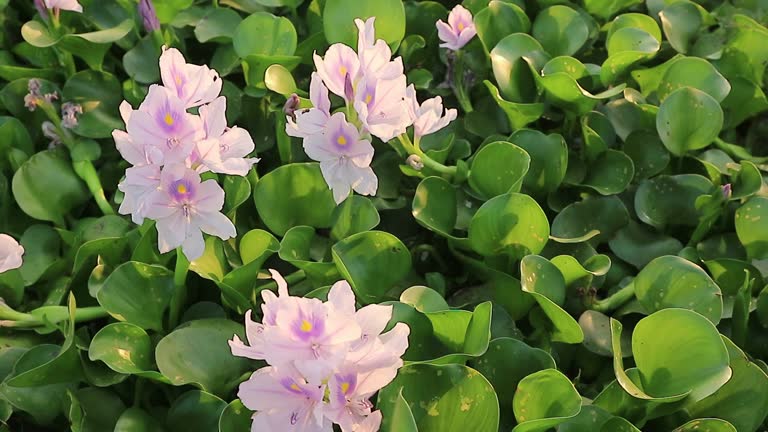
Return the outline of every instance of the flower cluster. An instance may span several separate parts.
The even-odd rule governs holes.
[[[278,286],[278,296],[268,290],[263,291],[262,323],[251,321],[251,310],[246,313],[247,345],[236,336],[229,342],[233,355],[267,361],[270,366],[259,369],[245,382],[241,384],[238,396],[246,407],[254,411],[252,431],[332,432],[332,423],[338,424],[343,432],[376,432],[382,419],[379,411],[373,412],[369,398],[392,380],[403,363],[400,358],[408,347],[409,326],[399,322],[389,331],[382,334],[392,315],[392,306],[368,305],[356,311],[354,294],[346,281],[338,281],[329,290],[327,303],[316,299],[290,296],[285,280],[275,270],[270,270]]]
[[[116,146],[124,159],[132,165],[117,188],[125,194],[119,210],[120,214],[131,214],[134,222],[140,224],[147,218],[155,220],[159,236],[159,251],[164,253],[180,246],[188,259],[193,260],[201,256],[204,250],[203,232],[225,239],[234,237],[236,233],[234,225],[221,211],[224,201],[224,191],[215,180],[201,181],[200,174],[209,171],[222,174],[245,176],[258,159],[246,157],[254,150],[254,144],[248,132],[236,127],[229,128],[225,118],[226,98],[220,95],[222,82],[217,73],[205,66],[188,64],[177,49],[165,49],[159,60],[163,85],[152,85],[140,107],[135,110],[125,101],[119,108],[127,129],[112,131]],[[187,110],[198,107],[198,114],[192,114]]]
[[[357,52],[340,42],[330,46],[323,58],[315,53],[314,60],[317,71],[311,75],[310,98],[313,108],[295,111],[296,100],[289,99],[286,132],[292,136],[302,138],[305,151],[310,158],[319,162],[324,179],[332,190],[337,203],[344,201],[352,190],[364,195],[375,195],[379,181],[370,166],[374,153],[372,135],[385,142],[404,135],[409,127],[413,125],[416,138],[435,132],[456,118],[456,109],[449,109],[444,114],[441,97],[435,97],[419,105],[414,87],[407,85],[401,57],[392,60],[392,52],[386,42],[375,38],[374,17],[366,21],[354,20],[359,30]],[[344,99],[346,110],[332,113],[329,91]]]
[[[21,267],[22,263],[22,256],[26,250],[12,237],[6,234],[0,234],[0,273],[3,273],[7,271]]]

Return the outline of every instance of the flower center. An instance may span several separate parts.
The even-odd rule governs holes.
[[[300,328],[301,331],[307,333],[312,331],[313,327],[312,323],[306,320],[302,320],[302,322]]]
[[[372,96],[371,94],[367,94],[365,98],[365,102],[366,104],[370,104],[371,100],[372,100]]]
[[[465,28],[466,27],[464,23],[462,22],[461,21],[458,25],[458,29],[459,31],[463,31]]]
[[[185,184],[181,183],[179,183],[176,188],[177,192],[180,194],[186,194],[188,190]]]
[[[347,140],[345,136],[344,135],[340,135],[337,139],[337,144],[343,146],[347,144]]]
[[[350,386],[350,383],[346,382],[342,382],[340,388],[341,386],[341,392],[346,395],[349,390]]]
[[[301,391],[300,387],[295,383],[294,383],[290,385],[290,387],[291,389],[298,392]]]
[[[346,76],[348,70],[345,65],[341,65],[339,68],[339,72],[341,76]]]
[[[170,113],[166,113],[164,117],[164,121],[168,126],[172,126],[174,124],[174,120],[171,114]]]

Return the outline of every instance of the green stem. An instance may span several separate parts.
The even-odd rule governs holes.
[[[138,376],[137,378],[134,390],[134,394],[133,407],[140,407],[141,401],[144,394],[143,392],[145,384],[145,380]]]
[[[610,312],[622,306],[636,296],[633,282],[631,282],[610,296],[601,300],[596,301],[589,306],[590,309],[601,312]]]
[[[398,135],[398,139],[408,153],[419,156],[425,167],[442,174],[451,175],[455,175],[457,170],[456,166],[446,166],[434,160],[427,155],[417,146],[413,144],[407,134]]]
[[[460,51],[456,51],[456,61],[453,72],[454,72],[453,83],[454,92],[461,107],[465,113],[469,113],[473,111],[473,107],[466,88],[464,76],[465,67],[463,59],[463,53]]]
[[[105,216],[106,215],[114,215],[115,211],[114,210],[107,200],[101,183],[95,168],[91,161],[87,160],[76,162],[71,163],[75,171],[78,175],[86,184],[97,204]]]
[[[152,32],[151,31],[151,36],[153,39],[157,48],[161,48],[162,46],[166,45],[166,43],[161,29],[159,29]]]
[[[69,319],[69,312],[67,306],[47,306],[44,313],[35,314],[27,313],[22,313],[11,309],[4,304],[0,309],[0,327],[27,328],[32,328],[46,326],[50,324],[56,324]],[[76,309],[75,314],[75,322],[85,322],[108,317],[109,313],[103,307],[86,307]]]
[[[181,308],[186,300],[187,295],[186,290],[186,279],[190,264],[183,252],[181,248],[177,248],[176,264],[174,274],[174,293],[171,301],[169,313],[169,329],[172,330],[178,325]]]

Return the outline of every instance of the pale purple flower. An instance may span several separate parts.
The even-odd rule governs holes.
[[[287,117],[286,132],[289,136],[304,138],[314,135],[322,134],[331,116],[330,111],[331,107],[328,90],[317,72],[313,72],[310,83],[310,101],[314,104],[312,108],[305,110],[297,110],[293,113],[295,118]]]
[[[145,211],[153,194],[160,185],[160,175],[161,169],[159,165],[138,165],[127,169],[125,177],[118,185],[118,189],[124,193],[124,198],[118,210],[119,213],[125,215],[130,214],[133,222],[140,225],[144,222],[145,216]]]
[[[176,48],[165,48],[160,58],[159,63],[163,85],[183,102],[185,108],[195,107],[211,102],[219,96],[222,86],[222,81],[217,72],[204,65],[187,64],[181,53]]]
[[[6,234],[0,234],[0,273],[3,273],[7,271],[21,267],[22,263],[22,256],[26,250],[12,237]]]
[[[205,139],[198,142],[190,157],[190,164],[194,168],[198,165],[206,170],[224,174],[246,176],[251,168],[259,159],[246,157],[254,150],[255,146],[250,134],[245,130],[237,127],[227,128],[226,115],[226,98],[221,96],[209,104],[200,107],[199,112],[205,134]]]
[[[146,98],[140,106],[138,110],[134,110],[128,117],[127,126],[127,132],[133,141],[148,146],[154,147],[163,153],[163,163],[171,163],[182,162],[190,155],[196,144],[205,135],[200,117],[187,113],[184,103],[167,89],[157,85],[152,85]]]
[[[437,21],[436,25],[438,32],[438,37],[442,42],[439,46],[455,51],[457,51],[463,47],[476,35],[476,31],[471,12],[460,5],[456,5],[449,14],[447,24],[441,20]]]
[[[300,108],[301,100],[297,94],[293,93],[287,99],[284,105],[283,110],[284,114],[289,118],[294,121],[296,120],[296,111]]]
[[[415,139],[427,135],[434,133],[445,127],[452,121],[457,118],[457,109],[447,109],[444,111],[441,97],[439,96],[426,100],[419,105],[413,85],[410,85],[406,91],[406,97],[410,101],[409,108],[409,114],[413,123]]]
[[[391,382],[403,364],[401,357],[407,348],[410,329],[403,323],[397,323],[389,332],[382,334],[392,316],[393,306],[370,305],[356,311],[354,294],[349,283],[343,280],[336,283],[330,289],[327,301],[289,296],[287,285],[277,272],[270,270],[278,286],[278,296],[270,291],[263,291],[262,323],[252,322],[250,311],[246,315],[246,333],[250,346],[246,345],[236,336],[229,342],[234,355],[260,360],[265,359],[271,366],[260,369],[240,386],[238,396],[246,407],[255,411],[251,431],[285,430],[290,431],[332,432],[332,423],[338,424],[343,432],[377,432],[382,420],[380,411],[373,411],[372,395]],[[334,322],[347,330],[339,330],[346,334],[345,341],[323,352],[316,339],[312,347],[313,355],[308,358],[300,353],[307,348],[304,339],[311,339],[310,334],[315,331],[326,332],[329,325]],[[274,351],[291,353],[290,344],[300,347],[293,356],[276,355],[279,364],[275,364]],[[348,328],[356,328],[354,339]]]
[[[348,197],[351,189],[363,195],[375,195],[379,181],[370,166],[374,152],[371,142],[361,138],[359,132],[355,126],[347,122],[343,113],[335,113],[327,122],[322,134],[311,135],[305,138],[303,146],[306,153],[312,159],[320,162],[320,167],[324,178],[332,191],[336,202],[341,203]]]
[[[393,79],[381,79],[365,77],[356,88],[354,107],[364,128],[373,135],[386,142],[404,133],[411,122],[410,116],[408,115],[409,103],[406,99],[406,78],[403,74]]]
[[[83,110],[81,105],[69,102],[66,102],[61,105],[62,118],[61,126],[67,129],[71,129],[77,126],[78,122],[77,115],[82,114]]]
[[[49,9],[67,10],[82,13],[83,10],[81,5],[79,4],[77,0],[44,0],[45,7]]]
[[[142,141],[135,141],[126,131],[115,129],[112,134],[117,149],[123,158],[132,165],[139,166],[158,164],[162,164],[164,158],[163,149],[149,145]],[[134,110],[127,101],[123,101],[119,108],[123,121],[127,125]]]
[[[392,53],[390,47],[384,40],[375,38],[375,26],[374,28],[375,17],[372,17],[364,22],[359,19],[355,19],[355,23],[358,28],[358,45],[357,52],[359,59],[362,74],[370,81],[372,79],[393,79],[403,74],[403,66],[401,56],[391,61]]]
[[[160,29],[160,24],[153,4],[151,0],[139,0],[138,11],[141,18],[144,27],[146,32],[150,33]]]
[[[252,431],[326,432],[332,432],[332,424],[323,414],[324,406],[323,401],[325,386],[320,383],[310,383],[289,368],[285,370],[273,367],[264,367],[253,373],[250,378],[239,386],[238,397],[246,407],[257,412],[253,417]]]
[[[47,8],[45,3],[44,0],[34,0],[34,5],[37,11],[43,19],[47,17]]]
[[[353,49],[343,44],[338,43],[330,46],[323,58],[314,53],[314,61],[318,75],[330,91],[339,96],[344,98],[351,103],[350,96],[346,94],[345,89],[346,82],[354,83],[360,79],[360,61],[357,54]]]
[[[186,257],[192,261],[202,256],[205,247],[202,232],[213,235],[225,240],[236,236],[236,231],[232,222],[220,212],[224,203],[224,190],[213,180],[201,181],[199,173],[181,164],[171,164],[163,167],[158,188],[150,195],[144,212],[144,216],[155,220],[158,232],[159,252],[164,253],[181,246]]]

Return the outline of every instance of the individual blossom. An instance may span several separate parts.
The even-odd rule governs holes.
[[[58,99],[58,96],[55,92],[53,93],[42,94],[41,89],[42,86],[40,80],[32,78],[28,82],[28,92],[24,98],[24,105],[30,111],[34,111],[40,104],[47,103],[49,104]]]
[[[132,167],[126,170],[125,178],[118,185],[118,189],[124,193],[123,200],[118,210],[119,213],[125,215],[130,214],[133,222],[140,225],[144,222],[146,209],[154,193],[160,184],[160,175],[161,169],[159,165],[141,165]]]
[[[295,122],[296,118],[296,113],[299,109],[301,104],[301,99],[297,94],[293,93],[287,99],[283,107],[283,112],[287,118]]]
[[[157,147],[149,145],[142,141],[135,140],[125,131],[117,129],[111,133],[115,142],[117,150],[126,161],[135,166],[140,166],[156,164],[162,164],[164,157],[162,147]],[[123,121],[127,125],[134,110],[127,101],[123,101],[119,108]]]
[[[404,133],[411,122],[408,112],[408,104],[406,100],[406,78],[403,74],[393,79],[381,79],[365,77],[359,85],[355,93],[354,107],[365,130],[385,142],[389,141],[395,137]]]
[[[357,54],[353,49],[343,44],[338,43],[330,46],[326,52],[324,57],[314,54],[314,62],[316,67],[317,73],[327,88],[333,93],[344,98],[347,102],[351,102],[351,95],[347,95],[345,88],[348,82],[353,84],[360,79],[360,61]]]
[[[198,165],[204,168],[198,171],[209,170],[218,173],[241,176],[245,176],[251,168],[259,159],[246,157],[254,150],[255,146],[250,134],[245,130],[237,127],[227,128],[226,115],[226,98],[221,96],[209,104],[200,107],[199,112],[205,134],[205,139],[198,142],[190,157],[192,167]]]
[[[6,234],[0,234],[0,273],[3,273],[7,271],[21,267],[22,263],[22,257],[25,251],[23,246],[22,246],[12,237]]]
[[[251,311],[246,312],[246,330],[249,346],[236,336],[229,342],[234,355],[267,361],[270,365],[257,371],[245,382],[240,385],[238,396],[246,407],[255,411],[251,431],[284,430],[295,431],[332,432],[334,422],[345,432],[376,432],[382,421],[381,412],[373,410],[370,397],[393,380],[403,363],[401,358],[408,346],[409,327],[403,323],[397,323],[390,331],[383,333],[392,316],[393,306],[370,305],[356,311],[354,294],[349,283],[343,280],[334,284],[329,291],[327,301],[290,296],[287,285],[277,272],[270,270],[278,285],[278,294],[262,290],[264,301],[262,308],[263,318],[261,323],[251,321]],[[356,338],[350,338],[351,332],[344,330],[346,337],[331,350],[307,357],[300,355],[272,357],[275,351],[290,352],[289,344],[296,344],[300,351],[305,349],[304,337],[295,338],[287,337],[292,331],[294,336],[309,333],[332,322],[343,323],[346,328],[355,328]],[[305,315],[296,315],[296,311],[303,308]],[[323,311],[319,316],[310,310]]]
[[[77,126],[78,122],[77,115],[82,114],[83,110],[81,105],[68,102],[66,102],[61,105],[62,119],[61,126],[64,128],[71,129]]]
[[[183,101],[165,88],[154,84],[149,88],[149,93],[138,109],[133,111],[128,117],[127,125],[127,132],[131,138],[135,142],[154,147],[162,153],[164,163],[172,163],[183,162],[191,153],[197,142],[203,138],[204,132],[200,118],[187,112]]]
[[[82,7],[77,0],[44,0],[45,7],[50,10],[65,10],[72,11],[80,13],[83,11]]]
[[[149,33],[156,31],[160,29],[160,24],[153,4],[151,0],[139,0],[138,9],[139,14],[142,20],[143,25],[146,32]]]
[[[159,186],[147,199],[144,216],[155,220],[158,232],[159,252],[164,253],[181,246],[186,257],[191,261],[201,257],[205,247],[202,232],[213,235],[225,240],[236,236],[236,230],[231,221],[221,212],[224,202],[224,191],[213,179],[202,182],[197,172],[181,164],[165,165],[161,171]]]
[[[406,96],[409,101],[409,114],[413,123],[415,141],[421,137],[434,133],[445,127],[452,121],[457,118],[457,109],[448,109],[444,110],[441,97],[437,96],[427,100],[419,104],[414,87],[411,84],[406,91]]]
[[[222,86],[222,81],[217,72],[204,65],[187,64],[181,52],[174,48],[164,48],[159,61],[163,85],[183,102],[184,108],[191,108],[211,102],[219,96]]]
[[[286,132],[289,136],[304,138],[314,135],[318,135],[323,133],[326,124],[329,120],[331,116],[330,111],[331,107],[328,90],[321,79],[319,74],[315,72],[312,75],[310,83],[310,97],[313,107],[305,110],[295,110],[293,113],[293,118],[287,117]]]
[[[341,203],[348,197],[351,189],[363,195],[375,195],[378,185],[378,180],[370,165],[373,158],[374,150],[369,140],[361,138],[358,129],[353,125],[347,122],[344,113],[336,113],[330,117],[325,126],[322,134],[310,135],[304,139],[304,150],[309,157],[319,162],[323,176],[332,191],[336,202]]]
[[[392,53],[390,47],[384,40],[375,38],[375,17],[372,17],[365,21],[359,19],[355,19],[355,23],[358,29],[358,44],[357,51],[362,74],[370,80],[371,78],[382,79],[394,79],[402,75],[404,70],[401,57],[391,60]]]
[[[453,51],[458,51],[468,43],[476,34],[476,30],[471,13],[461,5],[456,5],[449,14],[447,24],[441,20],[437,21],[436,25],[438,32],[438,36],[441,41],[440,46]]]

